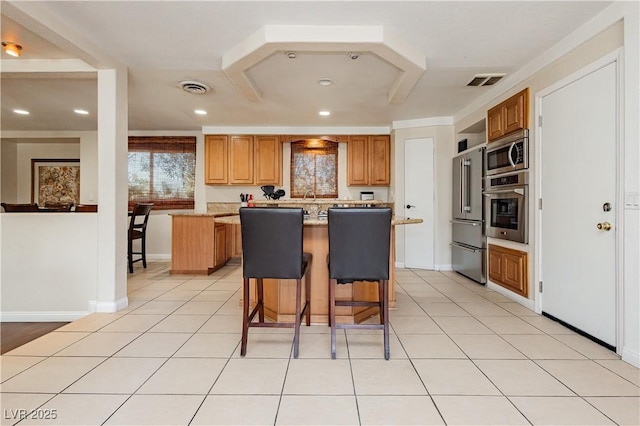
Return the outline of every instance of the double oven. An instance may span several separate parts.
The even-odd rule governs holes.
[[[485,206],[486,236],[528,244],[528,130],[524,129],[488,145],[485,155],[485,177],[486,181],[484,190]]]

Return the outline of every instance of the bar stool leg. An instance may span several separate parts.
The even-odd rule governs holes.
[[[295,318],[294,349],[294,358],[298,358],[299,346],[300,325],[301,321],[301,279],[296,279],[296,307]]]
[[[382,283],[382,280],[379,280],[378,283],[379,297],[379,306],[380,324],[384,324],[385,317],[384,306],[384,287]]]
[[[335,287],[338,281],[334,279],[330,279],[329,284],[329,295],[330,293],[329,302],[329,321],[331,325],[331,355],[332,359],[336,359],[336,330],[335,307]]]
[[[383,309],[384,321],[383,325],[384,331],[384,351],[385,359],[389,360],[390,356],[389,339],[389,332],[388,307],[389,309],[388,301],[389,291],[388,280],[382,280],[383,294]]]
[[[247,344],[249,323],[248,324],[249,308],[249,278],[243,278],[243,327],[242,331],[241,352],[241,356],[245,356]]]
[[[311,289],[310,284],[311,286],[310,277],[310,272],[308,272],[305,277],[305,289],[306,301],[305,306],[307,310],[306,313],[306,325],[310,327],[311,321]]]
[[[264,312],[264,305],[263,300],[264,296],[263,285],[263,279],[261,278],[257,278],[256,281],[257,295],[259,312],[259,321],[260,323],[264,323],[265,319]]]

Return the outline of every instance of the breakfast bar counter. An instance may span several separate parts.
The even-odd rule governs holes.
[[[204,213],[172,213],[173,226],[172,273],[194,273],[191,267],[181,266],[184,259],[194,258],[202,249],[206,252],[205,259],[221,257],[216,255],[217,251],[233,251],[235,256],[241,255],[240,218],[236,211],[219,212],[211,211]],[[336,204],[347,207],[358,207],[364,205],[390,205],[373,199],[366,202],[358,200],[319,200],[285,200],[256,202],[257,206],[300,207],[313,212],[313,217],[305,215],[303,235],[303,250],[314,254],[310,270],[311,286],[311,320],[315,323],[328,323],[328,278],[327,257],[329,245],[327,219],[322,212]],[[295,314],[295,299],[296,289],[295,280],[265,279],[264,293],[265,315],[272,320],[280,322],[293,322]],[[359,281],[350,284],[338,285],[336,293],[336,299],[378,301],[378,283]],[[395,250],[395,226],[422,223],[422,219],[397,217],[393,216],[390,244],[390,255],[389,304],[392,309],[396,303],[394,278]],[[336,311],[337,323],[357,323],[377,314],[377,307],[338,307]],[[227,243],[217,242],[213,235],[225,228]],[[215,267],[210,268],[204,267],[201,273],[209,273],[217,268],[217,262],[210,263]],[[255,287],[252,279],[252,304],[255,293]],[[181,255],[180,250],[193,254],[187,256]],[[240,279],[238,285],[241,289],[242,283]],[[198,229],[204,227],[204,232]],[[189,235],[182,235],[185,231]]]
[[[304,251],[312,253],[313,259],[309,273],[311,274],[311,320],[315,323],[328,323],[328,271],[327,267],[328,241],[327,219],[304,219],[303,246]],[[265,279],[264,293],[265,315],[275,321],[292,322],[295,316],[295,301],[296,289],[295,280],[289,280]],[[358,300],[377,301],[378,295],[378,283],[357,281],[352,284],[338,285],[336,293],[337,299],[350,300],[354,298]],[[389,307],[394,308],[396,303],[394,279],[395,249],[395,226],[422,223],[422,219],[393,218],[392,225],[390,247]],[[337,321],[341,323],[357,323],[377,314],[377,307],[337,307],[336,312]],[[214,218],[216,223],[233,224],[240,224],[238,215]],[[251,294],[255,295],[253,285]]]

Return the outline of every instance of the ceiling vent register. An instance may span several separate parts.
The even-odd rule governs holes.
[[[182,81],[178,83],[181,88],[185,91],[194,94],[204,94],[210,91],[210,87],[205,84],[195,81]]]
[[[466,85],[469,86],[477,87],[484,86],[489,86],[493,85],[503,78],[507,74],[501,73],[494,73],[492,74],[478,74],[474,76],[474,78]]]

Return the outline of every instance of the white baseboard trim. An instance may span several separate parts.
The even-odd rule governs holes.
[[[452,265],[450,264],[443,264],[441,265],[434,265],[434,270],[441,271],[452,271]]]
[[[5,322],[71,322],[86,316],[92,312],[84,311],[15,311],[13,312],[2,312],[0,315],[0,321]]]
[[[534,300],[528,299],[517,294],[499,285],[487,280],[486,287],[524,306],[535,312],[535,305]]]
[[[623,361],[635,366],[636,367],[640,368],[640,353],[637,352],[630,349],[626,348],[623,347],[621,355]]]
[[[114,302],[104,302],[90,301],[89,306],[90,312],[109,313],[113,313],[124,308],[128,306],[128,299],[129,298],[125,297]]]
[[[401,262],[397,261],[395,263],[395,268],[402,269],[404,269],[405,268],[404,263],[405,262]]]
[[[148,261],[170,261],[171,259],[171,254],[147,254],[146,256]]]

